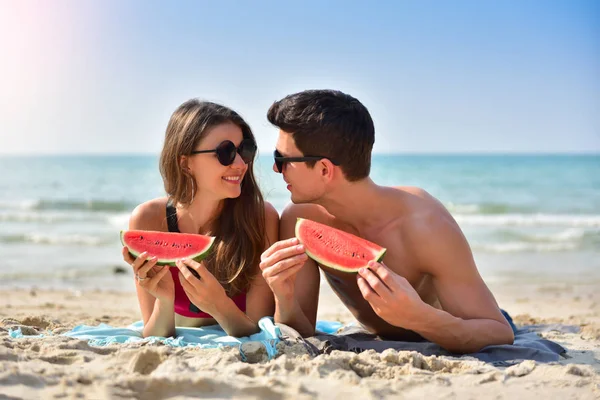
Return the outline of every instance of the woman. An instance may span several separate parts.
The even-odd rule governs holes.
[[[167,128],[160,160],[160,169],[167,197],[150,200],[136,207],[130,218],[129,229],[177,232],[210,235],[216,238],[209,256],[200,263],[190,260],[177,261],[177,268],[156,266],[156,258],[150,258],[143,252],[136,260],[123,247],[123,257],[133,268],[136,279],[136,288],[144,325],[143,335],[169,337],[175,333],[175,326],[202,326],[218,324],[231,336],[246,336],[259,330],[257,323],[261,317],[274,315],[274,297],[259,271],[260,254],[277,240],[279,219],[277,212],[269,203],[264,202],[253,173],[253,162],[256,152],[256,143],[250,127],[235,111],[217,104],[193,99],[182,104],[172,115]]]

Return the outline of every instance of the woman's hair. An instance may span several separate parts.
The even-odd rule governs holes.
[[[251,162],[241,184],[241,196],[224,199],[220,214],[210,223],[211,231],[205,233],[216,238],[211,252],[204,262],[208,269],[226,289],[227,293],[231,296],[247,290],[255,273],[254,266],[258,265],[266,241],[264,201],[253,172],[253,162]],[[240,127],[244,139],[248,138],[256,140],[248,124],[235,111],[215,103],[192,99],[179,106],[172,115],[166,130],[165,140],[160,159],[160,170],[168,197],[174,204],[190,205],[197,189],[193,178],[180,165],[181,156],[189,155],[206,135],[210,129],[224,123],[232,123]]]

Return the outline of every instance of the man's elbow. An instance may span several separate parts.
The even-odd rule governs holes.
[[[511,345],[515,344],[514,343],[515,335],[514,337],[514,332],[511,326],[507,323],[503,323],[499,333],[499,343],[496,344]]]
[[[460,354],[467,354],[480,352],[484,348],[488,346],[499,345],[514,345],[514,332],[508,323],[503,323],[498,321],[497,325],[493,327],[489,327],[490,331],[485,335],[481,335],[481,333],[474,337],[463,336],[462,340],[458,340],[451,345],[442,346],[447,350],[453,353]]]
[[[514,333],[511,327],[508,323],[498,322],[498,326],[493,328],[492,333],[488,335],[488,339],[484,343],[480,343],[479,346],[472,347],[470,352],[479,352],[484,348],[488,346],[499,345],[514,345]]]

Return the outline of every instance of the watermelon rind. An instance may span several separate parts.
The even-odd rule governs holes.
[[[192,259],[198,262],[202,261],[208,254],[214,243],[215,237],[209,236],[205,236],[210,238],[210,240],[206,246],[199,251],[185,256],[186,257],[179,257],[170,259],[168,258],[162,258],[157,260],[156,265],[162,266],[167,265],[172,266],[176,266],[176,260],[183,258],[187,258]],[[140,252],[130,248],[125,242],[124,235],[128,230],[120,230],[120,239],[123,246],[128,247],[128,251],[132,256],[137,258],[139,256]],[[164,231],[159,233],[165,233]]]
[[[312,252],[305,246],[305,253],[312,259],[319,264],[336,270],[348,273],[357,273],[360,268],[364,267],[368,267],[368,262],[372,260],[364,260],[366,261],[364,265],[349,268],[349,267],[331,262],[324,257],[317,255]],[[302,244],[302,239],[300,233],[300,228],[304,221],[310,221],[303,218],[298,218],[295,227],[295,235]],[[381,248],[383,249],[374,255],[373,260],[378,262],[382,261],[385,255],[387,250],[386,248]],[[339,230],[339,232],[354,236],[349,233]]]

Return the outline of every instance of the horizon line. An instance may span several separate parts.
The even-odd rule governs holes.
[[[372,152],[372,156],[397,156],[395,155],[408,156],[414,155],[421,156],[476,156],[480,155],[515,156],[572,156],[576,155],[589,156],[600,156],[600,150],[595,151],[555,151],[542,152],[522,151],[434,151],[430,152],[420,151],[410,151],[384,152],[376,151]],[[47,156],[143,156],[159,156],[161,152],[66,152],[40,153],[35,152],[29,153],[22,153],[18,152],[4,153],[0,151],[0,157],[24,157]],[[257,157],[271,157],[272,153],[262,153],[259,151]]]

